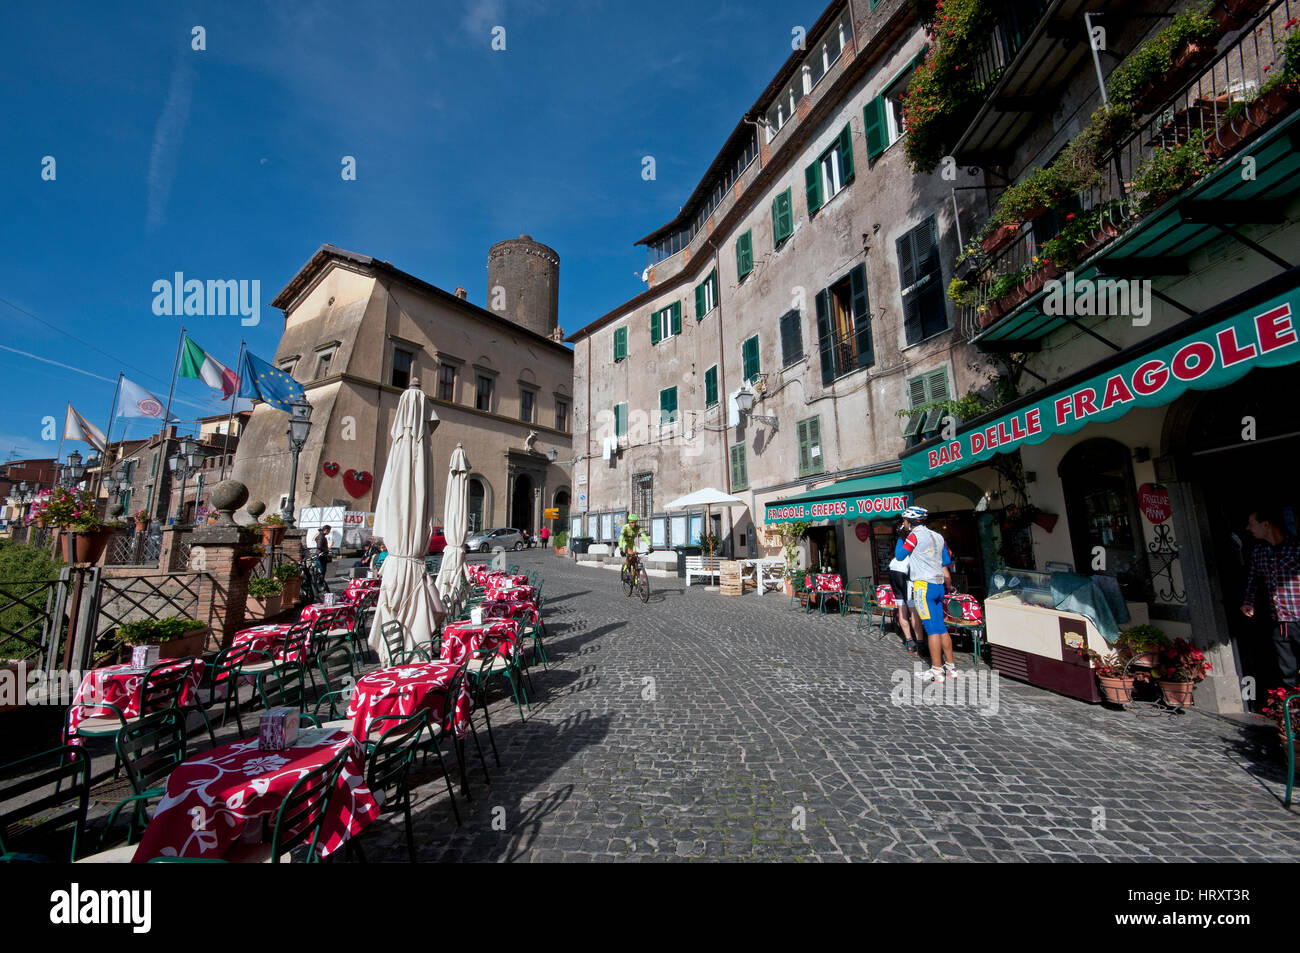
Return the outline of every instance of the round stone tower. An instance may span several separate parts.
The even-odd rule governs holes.
[[[533,240],[528,234],[518,238],[499,242],[490,248],[488,258],[488,281],[486,309],[499,314],[541,335],[551,335],[558,325],[558,287],[560,258],[554,250]]]

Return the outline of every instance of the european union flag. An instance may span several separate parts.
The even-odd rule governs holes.
[[[245,351],[243,362],[241,366],[238,397],[259,399],[279,410],[292,413],[290,404],[295,400],[306,396],[303,387],[287,373],[253,356],[251,352]]]

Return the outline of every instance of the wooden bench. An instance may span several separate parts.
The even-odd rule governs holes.
[[[685,573],[687,586],[691,585],[692,577],[697,576],[714,579],[720,582],[720,570],[718,556],[691,556],[687,555],[685,559]]]

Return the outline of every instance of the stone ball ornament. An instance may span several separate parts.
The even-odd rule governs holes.
[[[209,503],[216,508],[220,515],[217,521],[218,525],[235,525],[233,518],[233,512],[248,500],[248,488],[242,483],[235,480],[223,480],[215,485],[208,494]]]

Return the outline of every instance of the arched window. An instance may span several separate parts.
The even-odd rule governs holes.
[[[471,477],[469,481],[469,488],[468,531],[472,533],[481,531],[486,528],[484,522],[484,512],[485,492],[482,482],[477,478]]]

